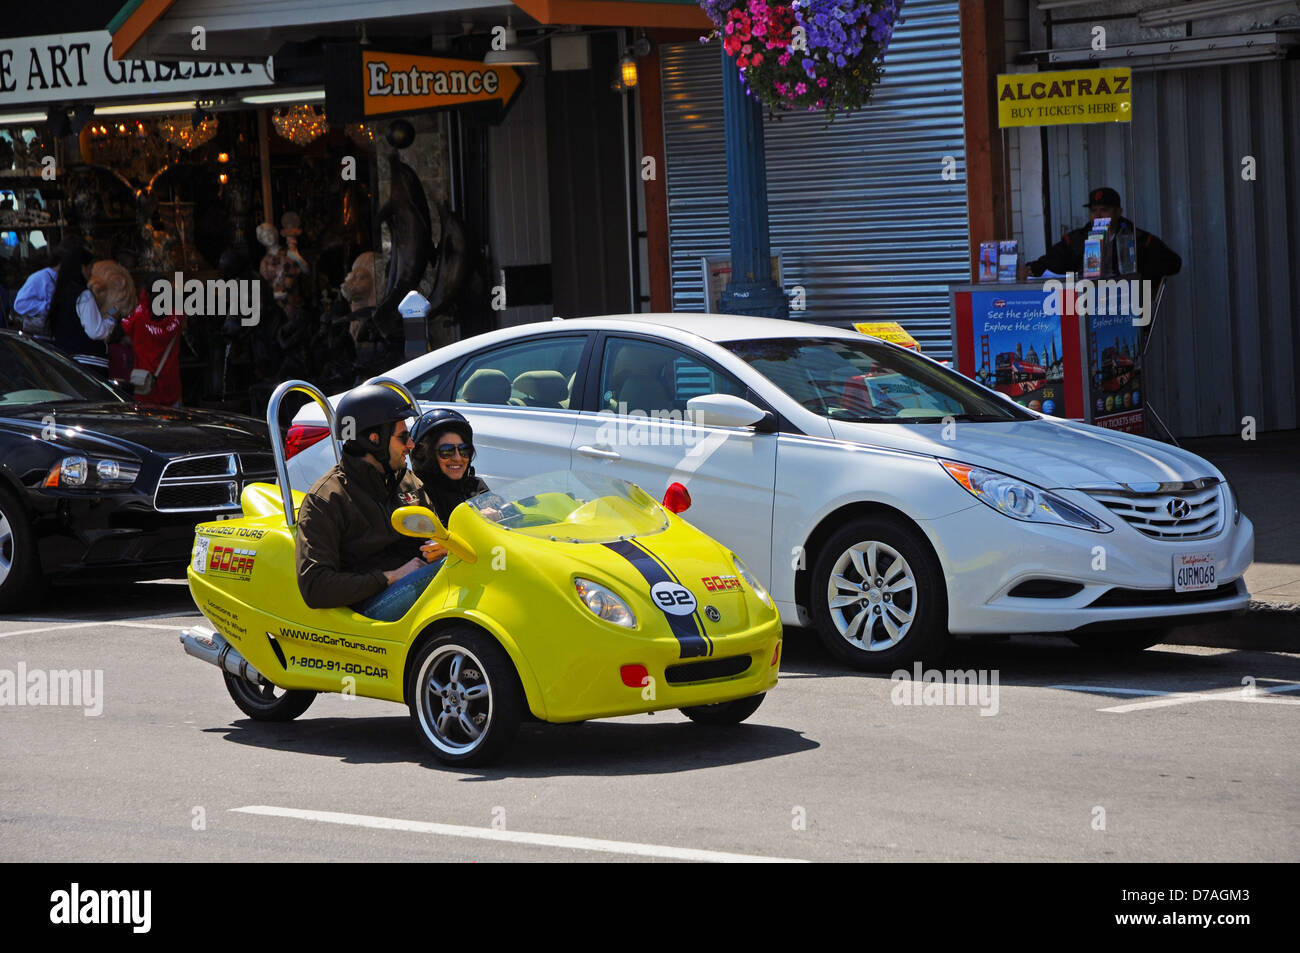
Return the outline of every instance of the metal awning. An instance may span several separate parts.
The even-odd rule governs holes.
[[[159,60],[220,60],[230,62],[262,62],[287,42],[312,39],[331,32],[350,33],[360,25],[369,25],[372,31],[397,29],[405,33],[428,33],[439,29],[452,36],[461,32],[466,18],[482,29],[513,16],[516,26],[559,25],[674,27],[707,31],[712,26],[695,0],[523,0],[516,5],[494,0],[376,0],[365,4],[362,18],[356,0],[129,0],[108,25],[115,59],[144,58]],[[193,29],[203,26],[205,50],[193,49]]]

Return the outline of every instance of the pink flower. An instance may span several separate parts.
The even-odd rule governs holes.
[[[778,60],[779,65],[783,67],[787,65],[791,58],[791,54],[787,52],[779,55]]]
[[[764,59],[764,55],[761,53],[754,53],[751,61],[754,66],[758,66],[762,63]]]
[[[825,76],[817,78],[817,85],[821,88],[825,88],[828,84],[828,80]]]
[[[806,90],[806,85],[802,81],[795,83],[795,92],[797,95],[801,95],[805,94]]]

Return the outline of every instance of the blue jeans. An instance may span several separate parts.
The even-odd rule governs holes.
[[[420,567],[361,604],[356,609],[361,615],[381,621],[392,622],[398,621],[408,612],[443,565],[446,557]]]

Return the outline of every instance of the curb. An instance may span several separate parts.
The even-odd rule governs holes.
[[[1169,644],[1294,653],[1300,653],[1300,605],[1288,603],[1272,603],[1252,600],[1244,613],[1232,617],[1226,620],[1174,628],[1165,642]]]

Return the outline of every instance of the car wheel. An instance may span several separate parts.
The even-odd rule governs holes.
[[[423,645],[413,662],[407,697],[412,718],[420,738],[439,760],[449,764],[486,764],[499,757],[514,738],[526,708],[522,687],[508,654],[492,637],[470,626],[457,626]]]
[[[24,510],[17,498],[6,489],[0,487],[0,612],[17,610],[34,602],[44,588],[44,583],[32,528]]]
[[[1159,628],[1124,631],[1073,634],[1068,636],[1077,646],[1090,654],[1101,655],[1123,655],[1143,651],[1166,640],[1170,630],[1166,627]]]
[[[223,671],[226,687],[233,701],[246,715],[257,721],[276,722],[292,721],[305,712],[315,699],[317,692],[309,690],[291,690],[279,689],[268,681],[259,687],[240,676]]]
[[[819,637],[834,657],[856,668],[871,671],[888,671],[920,661],[936,661],[948,647],[946,588],[940,567],[922,533],[900,520],[884,517],[867,517],[850,521],[828,539],[816,558],[811,585],[813,617]]]
[[[680,711],[694,723],[706,725],[732,725],[741,723],[758,709],[766,694],[760,693],[755,695],[739,699],[708,705],[681,708]]]

